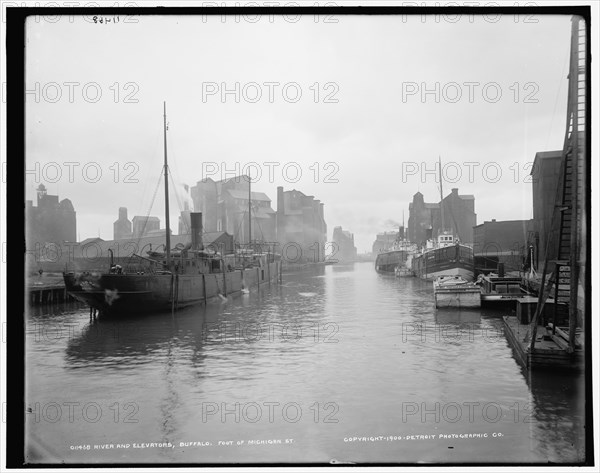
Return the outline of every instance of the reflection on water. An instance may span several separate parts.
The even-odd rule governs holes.
[[[414,278],[398,279],[377,274],[370,263],[322,267],[285,275],[283,285],[267,285],[240,297],[165,314],[91,321],[85,308],[65,307],[50,314],[30,312],[27,325],[27,427],[30,461],[101,462],[332,462],[548,462],[576,462],[584,459],[583,379],[579,377],[533,376],[521,371],[502,332],[501,313],[490,310],[435,310],[431,284]]]

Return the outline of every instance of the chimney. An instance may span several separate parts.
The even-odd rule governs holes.
[[[324,217],[324,203],[320,203],[319,206],[319,214],[321,218],[322,232],[326,233],[326,223]]]
[[[122,221],[127,220],[127,208],[125,207],[120,207],[119,210],[119,220]]]
[[[202,232],[203,228],[202,219],[202,212],[190,212],[191,228],[191,250],[200,250],[204,249],[202,239]]]
[[[283,187],[278,185],[277,190],[277,213],[281,215],[284,213],[284,194]]]
[[[456,195],[457,197],[458,195],[458,188],[452,188],[452,194]]]

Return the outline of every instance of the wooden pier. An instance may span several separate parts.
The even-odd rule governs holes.
[[[75,299],[68,294],[64,285],[55,284],[53,285],[31,285],[26,287],[29,304],[33,306],[38,305],[54,304],[74,301]]]
[[[565,371],[578,373],[583,371],[585,367],[583,346],[578,337],[579,333],[576,334],[576,342],[574,351],[569,354],[568,345],[569,334],[567,328],[558,328],[554,332],[552,323],[544,327],[539,327],[536,334],[535,347],[531,351],[531,325],[520,323],[516,316],[503,316],[504,330],[515,355],[516,360],[525,368],[529,370],[536,369]]]

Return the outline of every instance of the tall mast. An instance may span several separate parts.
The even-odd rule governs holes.
[[[406,240],[406,232],[404,216],[404,210],[403,208],[402,215],[402,220],[403,236],[403,240]]]
[[[442,175],[442,169],[441,156],[439,156],[439,167],[440,189],[440,195],[441,199],[440,203],[441,221],[441,232],[445,231],[444,216],[443,204],[444,196],[443,198]]]
[[[251,229],[251,178],[249,173],[248,175],[249,186],[248,203],[248,219],[249,217],[248,226],[248,239],[249,247],[250,249],[252,232]]]
[[[169,208],[168,176],[167,149],[167,139],[166,108],[166,102],[164,102],[164,166],[165,188],[165,211],[166,233],[166,258],[167,266],[170,267],[170,231]]]

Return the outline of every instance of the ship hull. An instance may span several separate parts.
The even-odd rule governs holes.
[[[269,283],[279,277],[280,269],[280,262],[273,262],[259,268],[251,268],[223,273],[183,274],[103,274],[88,272],[64,273],[64,281],[67,292],[75,298],[103,314],[130,314],[168,311],[206,302],[215,297],[240,294],[243,288],[248,289]]]
[[[397,267],[401,266],[406,262],[409,252],[405,250],[396,250],[390,251],[383,252],[377,255],[375,263],[375,270],[381,273],[394,274]]]
[[[437,278],[433,283],[435,303],[436,308],[477,308],[481,307],[481,287],[473,282],[468,282],[461,277],[446,277]]]
[[[472,248],[462,245],[456,245],[447,247],[429,250],[423,254],[413,257],[412,262],[412,270],[415,276],[427,280],[433,280],[440,276],[459,276],[468,281],[472,281],[474,277],[474,267],[473,252]]]

